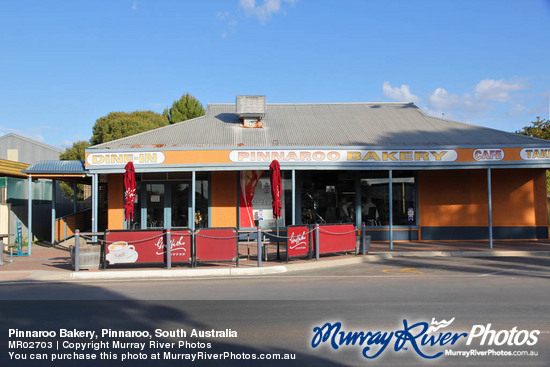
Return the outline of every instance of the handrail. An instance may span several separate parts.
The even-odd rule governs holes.
[[[55,224],[52,229],[57,232],[52,236],[54,239],[54,243],[58,243],[75,237],[75,231],[78,226],[78,220],[86,217],[91,214],[91,209],[86,209],[74,213],[59,217],[55,219]],[[72,222],[70,226],[68,222]]]
[[[65,215],[60,217],[56,217],[55,219],[56,221],[59,220],[65,219],[65,218],[73,216],[89,211],[91,211],[91,207],[90,209],[86,209],[73,213]]]

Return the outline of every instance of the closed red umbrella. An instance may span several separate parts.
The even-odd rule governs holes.
[[[124,181],[125,191],[124,198],[125,196],[124,210],[125,208],[125,220],[133,220],[134,210],[134,203],[136,195],[136,191],[135,170],[133,162],[129,161],[125,167]]]
[[[281,211],[282,207],[281,202],[281,180],[280,165],[277,160],[273,160],[270,166],[270,179],[272,195],[272,203],[273,215],[276,219],[277,239],[277,259],[280,259],[279,238],[279,222],[278,220],[281,216]]]
[[[272,203],[273,215],[276,219],[281,217],[281,211],[282,207],[281,200],[281,180],[280,165],[278,161],[274,160],[270,165],[270,177],[272,196]]]

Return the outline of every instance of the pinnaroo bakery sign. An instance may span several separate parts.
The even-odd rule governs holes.
[[[323,150],[235,150],[230,152],[229,159],[235,163],[269,162],[276,160],[283,162],[379,162],[420,162],[424,161],[443,162],[450,162],[455,161],[458,157],[456,150]]]
[[[495,148],[474,147],[454,149],[290,149],[286,148],[272,149],[197,149],[185,150],[97,152],[92,150],[86,153],[86,166],[91,168],[112,167],[124,166],[131,161],[137,166],[150,166],[192,164],[259,164],[267,163],[277,160],[282,163],[327,164],[390,164],[394,163],[403,164],[430,164],[468,162],[529,161],[550,161],[550,149],[546,147],[524,148]]]

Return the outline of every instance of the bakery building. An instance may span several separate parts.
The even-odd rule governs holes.
[[[92,230],[196,228],[234,227],[240,230],[276,227],[271,206],[269,166],[273,160],[279,160],[282,177],[282,216],[278,219],[280,227],[297,224],[352,223],[358,228],[365,222],[367,233],[376,241],[443,241],[513,239],[548,239],[546,169],[550,167],[550,143],[539,139],[429,116],[412,103],[365,103],[267,104],[265,96],[237,96],[236,103],[208,104],[205,116],[87,148],[84,170],[92,182]],[[124,167],[131,160],[135,166],[137,190],[133,220],[124,221]],[[32,176],[32,167],[26,172]]]

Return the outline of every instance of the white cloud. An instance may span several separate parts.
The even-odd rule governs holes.
[[[280,12],[281,10],[282,3],[294,3],[298,0],[264,0],[262,5],[258,5],[255,0],[239,0],[239,7],[245,10],[247,14],[255,16],[259,19],[262,24],[265,24],[272,14]]]
[[[504,114],[509,116],[518,115],[526,112],[526,107],[520,100],[525,98],[524,94],[514,93],[528,89],[528,84],[519,79],[493,79],[487,78],[482,80],[470,89],[469,93],[458,94],[452,93],[442,87],[437,88],[431,93],[422,98],[411,93],[409,85],[402,85],[399,87],[392,87],[388,81],[384,82],[383,87],[384,96],[399,101],[411,101],[417,103],[422,99],[426,101],[422,108],[427,113],[434,116],[443,116],[450,118],[463,120],[469,120],[483,116],[490,110],[499,110]]]
[[[239,6],[245,9],[253,9],[256,7],[255,2],[255,0],[239,0]]]
[[[216,16],[218,20],[226,24],[229,30],[233,33],[237,32],[236,31],[237,22],[229,12],[218,12]],[[225,39],[228,35],[226,31],[225,31],[221,33],[221,37]]]
[[[428,96],[428,103],[430,108],[439,111],[443,111],[453,109],[459,107],[461,103],[459,96],[455,94],[451,94],[443,88],[437,88],[433,93]]]
[[[410,102],[418,103],[421,99],[421,98],[411,93],[409,86],[404,84],[399,87],[392,87],[389,82],[385,81],[383,85],[383,92],[385,96],[389,98],[397,101]]]
[[[137,10],[138,6],[138,1],[136,0],[134,0],[132,4],[132,10]]]
[[[505,102],[512,102],[513,100],[509,93],[526,89],[528,86],[521,82],[501,79],[497,80],[493,79],[484,79],[477,84],[474,89],[475,97],[480,100],[486,101]]]
[[[392,87],[388,81],[383,83],[383,99],[402,100],[414,100],[414,96],[422,102],[418,105],[426,114],[458,121],[466,122],[507,131],[517,131],[529,121],[533,121],[536,116],[546,116],[549,112],[549,96],[547,85],[542,86],[547,80],[541,82],[540,78],[530,77],[501,78],[500,79],[482,78],[469,85],[462,84],[451,87],[444,85],[437,86],[430,92],[416,96],[410,92],[417,89],[413,86],[403,85],[399,87]],[[540,92],[543,87],[545,92]]]
[[[438,88],[428,96],[428,103],[426,107],[426,112],[435,116],[441,116],[445,115],[446,117],[457,116],[468,119],[481,112],[487,111],[491,107],[488,105],[475,99],[468,93],[461,95],[450,93],[445,88]]]

